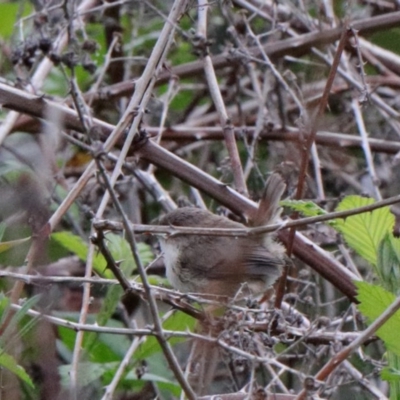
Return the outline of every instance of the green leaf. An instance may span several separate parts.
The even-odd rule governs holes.
[[[178,331],[190,331],[194,329],[195,325],[195,319],[184,313],[177,311],[163,323],[163,329],[167,330]],[[155,337],[148,337],[146,341],[141,345],[135,355],[136,359],[144,359],[157,352],[161,351],[159,343]],[[171,345],[188,339],[182,338],[174,337],[169,340]]]
[[[154,384],[156,384],[159,389],[166,391],[171,394],[176,398],[178,398],[181,392],[181,388],[174,379],[169,379],[161,375],[153,373],[145,373],[138,379],[134,371],[131,370],[125,377],[123,381],[129,381],[129,386],[131,387],[138,386],[134,384],[146,382],[151,382]]]
[[[171,394],[175,398],[179,398],[181,393],[181,387],[177,384],[176,379],[168,365],[165,361],[164,354],[158,353],[146,358],[147,369],[148,371],[143,375],[142,379],[149,379],[154,378],[154,382],[161,393],[161,398],[171,398]],[[135,381],[130,381],[133,383]]]
[[[22,320],[27,314],[28,310],[29,310],[35,306],[39,300],[41,296],[37,295],[30,298],[25,301],[20,309],[13,314],[11,319],[8,323],[5,330],[0,338],[0,347],[6,347],[7,343],[4,339],[11,337],[10,333],[15,331],[16,327]],[[3,322],[5,318],[7,318],[9,309],[10,301],[4,294],[0,294],[0,308],[1,322]],[[33,326],[36,322],[37,318],[29,318],[26,323],[22,324],[18,331],[19,338],[20,337],[24,336]]]
[[[111,233],[106,234],[107,245],[111,253],[116,261],[121,261],[120,268],[127,276],[131,275],[136,266],[130,247],[127,241],[122,236]],[[154,257],[150,246],[144,243],[137,243],[137,250],[139,254],[139,258],[144,265],[152,261]]]
[[[284,200],[280,202],[280,206],[291,208],[291,209],[300,213],[306,217],[311,217],[328,214],[327,213],[324,209],[323,209],[311,201],[297,200]]]
[[[386,381],[393,382],[399,382],[400,380],[400,371],[395,369],[391,367],[386,367],[382,369],[381,374],[381,378]]]
[[[161,382],[170,383],[175,383],[169,379],[165,378],[165,377],[150,373],[144,373],[140,378],[140,380],[149,381]],[[138,379],[134,371],[131,370],[127,375],[125,378],[125,379],[134,380],[138,380]]]
[[[79,386],[85,386],[101,378],[106,373],[111,370],[115,370],[118,366],[120,362],[99,363],[83,362],[78,365],[77,378],[78,376],[78,382],[77,382]],[[59,366],[59,371],[60,373],[62,386],[66,388],[70,388],[70,380],[71,364]]]
[[[103,347],[107,348],[110,353],[108,357],[114,356],[113,360],[117,359],[120,360],[122,359],[128,350],[131,344],[131,341],[128,335],[119,335],[117,341],[115,334],[102,333],[98,337],[98,342],[101,343]],[[126,326],[121,322],[114,319],[110,319],[107,324],[107,327],[126,328]],[[105,358],[102,351],[98,351],[96,347],[96,354],[91,355],[93,361],[104,362]],[[105,361],[111,361],[111,357],[110,359]]]
[[[0,292],[0,323],[2,326],[5,319],[6,317],[7,319],[7,315],[10,308],[10,299],[2,292]]]
[[[13,373],[20,378],[23,382],[27,383],[30,387],[34,388],[34,385],[30,377],[26,372],[23,367],[19,366],[15,360],[12,356],[6,353],[1,349],[0,350],[0,365]]]
[[[111,233],[106,234],[106,243],[111,253],[116,261],[121,261],[120,268],[128,277],[136,266],[129,246],[126,240],[122,236]],[[88,252],[88,245],[82,238],[67,231],[53,233],[50,238],[56,241],[63,247],[74,254],[78,256],[81,260],[86,261]],[[106,269],[107,264],[102,254],[96,253],[93,264],[94,270],[101,276],[108,278],[114,278],[112,272]],[[150,246],[144,243],[138,243],[137,246],[140,258],[143,264],[147,264],[153,259],[153,255]]]
[[[400,398],[400,380],[396,379],[395,378],[395,371],[399,371],[400,369],[400,357],[396,354],[390,351],[388,351],[386,355],[387,357],[388,367],[390,372],[391,371],[392,372],[391,376],[389,380],[390,388],[390,399],[393,400],[399,400]]]
[[[76,221],[79,221],[80,217],[80,210],[77,204],[76,203],[72,203],[68,210],[68,213],[71,218]],[[56,185],[55,188],[56,195],[58,196],[61,201],[63,201],[67,196],[69,192],[62,186],[60,185]],[[51,208],[54,212],[58,207],[58,204],[53,203]]]
[[[370,324],[377,319],[393,302],[395,300],[396,296],[383,288],[379,286],[374,285],[364,282],[359,281],[354,282],[358,290],[357,300],[361,303],[357,307],[363,315],[367,317]],[[399,338],[400,326],[400,309],[376,332],[377,336],[383,340],[387,349],[400,356],[400,342]]]
[[[389,207],[385,207],[369,212],[350,216],[345,219],[340,219],[336,221],[335,227],[343,236],[348,245],[353,249],[361,256],[374,266],[377,264],[377,256],[379,244],[386,234],[392,231],[394,224],[394,217],[391,213]],[[374,199],[354,195],[346,197],[338,206],[336,211],[341,211],[348,210],[363,206],[369,205],[375,202]]]
[[[33,10],[31,5],[27,2],[0,2],[0,14],[1,18],[0,29],[0,37],[7,37],[11,36],[14,31],[15,27],[14,25],[18,17],[26,16],[30,14]]]
[[[3,222],[1,222],[0,225],[0,239],[1,241],[3,237],[6,229],[6,224]]]
[[[396,294],[399,292],[400,288],[399,284],[400,280],[400,239],[396,238],[391,234],[387,234],[382,240],[378,248],[377,265],[376,270],[377,274],[381,280],[383,286],[388,290]]]
[[[94,363],[102,363],[120,361],[123,357],[130,345],[130,341],[128,337],[124,336],[119,336],[117,337],[113,334],[100,334],[95,337],[95,343],[88,352],[85,340],[84,344],[85,356],[90,357],[90,361]],[[72,356],[72,352],[76,342],[76,333],[73,329],[62,327],[58,327],[58,332],[61,342],[57,345],[59,350],[61,349],[66,356],[66,360],[70,360]],[[57,312],[55,315],[61,318],[67,319],[75,322],[79,322],[79,313],[71,314],[73,313]],[[122,322],[111,319],[107,322],[107,326],[121,328],[126,327]],[[96,324],[95,315],[90,314],[88,318],[87,324]]]
[[[397,27],[390,29],[386,29],[371,35],[370,39],[372,43],[400,55],[400,45],[399,47],[400,39],[400,29]]]
[[[2,253],[8,250],[21,244],[25,243],[31,239],[31,237],[27,237],[27,238],[18,239],[4,242],[0,242],[0,253]]]
[[[128,242],[120,235],[110,233],[106,235],[106,243],[114,259],[119,263],[119,267],[126,277],[130,277],[136,265]],[[106,325],[113,314],[123,294],[122,286],[116,285],[109,287],[99,312],[96,319],[97,323],[101,326]],[[139,257],[143,264],[147,264],[153,259],[153,255],[150,246],[143,243],[138,243],[137,248],[139,253]],[[95,333],[90,333],[86,336],[85,347],[89,350],[95,342],[98,335]],[[111,271],[106,272],[113,277]]]
[[[122,236],[111,233],[106,234],[106,244],[110,251],[114,259],[125,276],[130,277],[136,265],[128,242]],[[119,284],[108,288],[100,310],[97,315],[96,321],[98,325],[103,326],[107,324],[114,312],[121,298],[123,291]],[[52,235],[52,239],[57,241],[62,246],[78,256],[82,260],[86,261],[88,250],[88,246],[80,237],[68,232],[59,232]],[[105,260],[101,254],[97,254],[94,260],[94,268],[97,273],[108,278],[114,278],[112,272],[106,268],[107,264]],[[150,247],[146,244],[138,242],[137,247],[142,264],[148,264],[153,258],[153,254]],[[92,332],[85,336],[84,347],[87,351],[91,352],[92,348],[95,344],[98,337],[97,333]]]
[[[88,245],[82,238],[67,231],[57,232],[51,235],[51,239],[56,241],[63,247],[80,258],[81,260],[86,261],[88,252]],[[93,265],[95,271],[101,276],[105,275],[106,266],[106,262],[104,258],[101,254],[96,254],[94,258]],[[113,276],[107,276],[109,278]]]

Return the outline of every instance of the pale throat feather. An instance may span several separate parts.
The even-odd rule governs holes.
[[[175,269],[179,262],[179,257],[180,249],[177,243],[170,243],[175,241],[170,241],[166,238],[163,237],[159,239],[160,243],[161,249],[164,255],[164,259],[166,270],[166,274],[167,278],[173,287],[178,288],[176,289],[182,290],[182,284],[178,274]]]

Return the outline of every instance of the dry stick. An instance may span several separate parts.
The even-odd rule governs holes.
[[[379,72],[382,72],[389,75],[393,77],[397,77],[400,72],[400,59],[399,55],[391,51],[374,44],[367,40],[362,38],[358,38],[358,41],[361,46],[361,50],[366,50],[372,55],[373,59],[369,62],[377,68]]]
[[[303,195],[305,179],[306,177],[309,161],[309,154],[317,133],[317,126],[320,119],[325,111],[328,101],[329,94],[339,65],[341,56],[346,44],[349,34],[349,30],[346,25],[343,29],[332,65],[327,80],[316,115],[313,119],[309,132],[305,136],[305,142],[301,149],[302,154],[297,187],[295,197],[297,199],[301,199]],[[275,307],[279,309],[281,305],[285,291],[288,272],[288,267],[285,267],[282,276],[279,280],[276,294]],[[289,234],[287,245],[288,256],[290,256],[293,250],[295,233],[295,228],[292,228]]]
[[[391,79],[397,79],[399,75],[397,75],[382,63],[380,61],[369,49],[362,46],[360,49],[360,53],[365,62],[372,66],[380,76],[384,79],[386,78]],[[368,75],[364,78],[368,81]],[[361,43],[360,39],[358,43]]]
[[[55,326],[59,326],[76,331],[80,331],[96,333],[105,333],[114,335],[135,336],[156,336],[155,330],[146,328],[141,329],[133,328],[118,328],[107,326],[100,326],[96,324],[82,324],[58,317],[46,314],[30,309],[25,314],[35,318],[42,318]],[[333,344],[339,342],[346,344],[353,341],[358,338],[359,334],[352,332],[325,332],[317,331],[313,334],[310,334],[309,329],[302,329],[289,327],[282,328],[278,328],[277,334],[285,333],[290,335],[289,340],[292,338],[316,345],[321,344]],[[217,339],[215,337],[205,336],[188,331],[177,331],[163,330],[164,334],[169,337],[175,337],[189,339],[193,338],[203,340],[212,343],[216,343]],[[257,331],[265,332],[268,328],[267,324],[250,325],[245,328]],[[15,311],[19,310],[24,306],[17,304],[11,304],[11,308]],[[70,278],[68,282],[79,282],[82,278]],[[55,283],[59,282],[58,278],[69,279],[66,277],[47,277],[55,280]],[[260,357],[256,360],[263,362],[268,360],[268,357]],[[9,276],[11,273],[0,272],[0,276]],[[365,341],[365,343],[375,340],[373,337]],[[113,283],[118,284],[117,280],[111,280]],[[216,302],[212,305],[220,305],[220,302]],[[156,290],[160,289],[156,287],[152,288]],[[197,302],[203,299],[197,298]],[[243,312],[248,310],[242,309]],[[164,299],[160,296],[160,300]],[[50,279],[46,281],[50,282]]]
[[[137,337],[133,339],[131,344],[119,366],[117,370],[113,376],[112,381],[106,386],[104,394],[101,400],[113,400],[113,395],[116,389],[118,384],[122,378],[123,373],[128,366],[130,361],[138,347],[143,343],[143,339]]]
[[[247,24],[247,28],[250,33],[252,38],[256,41],[260,51],[260,53],[278,81],[282,84],[285,89],[290,95],[294,101],[300,113],[300,118],[302,118],[304,123],[305,117],[303,107],[300,101],[283,78],[276,69],[272,62],[270,61],[257,37],[252,31],[248,23]],[[320,163],[316,146],[314,140],[307,151],[311,151],[313,161],[315,177],[317,184],[318,194],[318,198],[323,199],[325,198],[324,193],[322,180],[321,173]],[[287,270],[286,268],[283,274],[282,286],[286,279],[287,274]],[[277,296],[277,302],[274,304],[277,306],[281,300],[279,300],[279,296]],[[290,256],[290,249],[288,252]],[[301,179],[299,176],[299,181]],[[308,165],[308,159],[307,162]]]
[[[101,69],[95,82],[91,87],[87,93],[85,93],[85,97],[89,106],[92,106],[93,101],[94,97],[94,94],[99,92],[100,88],[111,62],[112,53],[117,45],[118,47],[120,39],[120,35],[115,34],[105,56]]]
[[[91,238],[91,242],[97,246],[107,263],[106,268],[112,272],[122,288],[126,293],[130,292],[132,289],[130,283],[121,270],[117,264],[112,256],[110,251],[106,245],[105,242],[106,239],[103,230],[97,230],[97,235],[93,235]],[[97,162],[98,168],[104,180],[104,174],[105,176],[104,167],[99,165],[99,162]],[[109,183],[107,180],[107,184]]]
[[[351,107],[354,114],[355,120],[358,127],[359,133],[362,140],[363,144],[362,146],[367,166],[367,169],[372,182],[374,197],[378,200],[383,199],[379,190],[379,180],[376,173],[372,155],[371,150],[368,143],[368,134],[365,125],[363,117],[358,100],[356,98],[352,98]]]
[[[247,189],[245,180],[233,129],[233,127],[227,113],[226,109],[218,84],[211,57],[208,52],[207,33],[207,20],[208,0],[198,0],[198,18],[197,39],[200,43],[200,49],[204,55],[203,59],[205,75],[212,99],[220,119],[220,123],[222,127],[227,148],[231,163],[233,176],[236,189],[241,194],[247,195]]]
[[[163,140],[184,141],[220,140],[224,137],[221,128],[212,126],[202,126],[196,127],[180,125],[167,128],[163,133]],[[333,147],[345,148],[362,147],[362,139],[354,135],[324,131],[318,131],[315,142],[318,144]],[[299,129],[294,127],[285,127],[275,126],[273,129],[265,128],[258,133],[260,139],[264,139],[274,141],[284,141],[299,142],[301,139]],[[367,139],[371,150],[391,154],[396,154],[400,149],[400,143],[396,141],[390,140],[379,139],[368,137]],[[252,139],[257,133],[257,127],[251,126],[244,126],[239,128],[234,129],[236,137],[238,140],[243,131]],[[146,131],[151,135],[155,134],[157,128],[153,127],[146,127]]]
[[[289,390],[288,390],[280,377],[282,374],[286,372],[285,369],[282,368],[277,372],[270,366],[268,362],[266,362],[264,367],[269,373],[272,377],[265,389],[266,391],[270,387],[272,388],[272,392],[275,392],[276,390],[277,385],[283,393],[289,393]]]
[[[71,329],[77,332],[83,331],[83,332],[106,333],[115,335],[132,336],[156,336],[156,332],[151,329],[113,328],[115,327],[100,326],[96,324],[91,325],[78,323],[68,320],[50,315],[44,314],[31,309],[26,311],[26,315],[37,318],[40,318],[55,325]],[[164,330],[165,335],[169,337],[177,337],[189,339],[194,338],[211,342],[215,342],[217,340],[210,337],[204,336],[187,331],[174,331]],[[23,306],[16,304],[10,304],[10,308],[16,311],[21,310]]]
[[[382,314],[349,345],[337,354],[328,362],[325,365],[315,376],[314,379],[317,381],[323,381],[345,360],[360,346],[371,336],[387,321],[400,309],[400,297],[398,297]],[[307,392],[303,389],[300,394],[297,396],[296,400],[305,400]]]
[[[152,317],[156,334],[155,336],[160,346],[169,365],[186,396],[191,400],[196,400],[196,395],[187,380],[171,347],[164,334],[162,324],[160,320],[158,308],[150,286],[142,263],[138,254],[136,240],[133,232],[130,228],[130,223],[127,216],[120,203],[109,179],[100,161],[96,159],[96,162],[106,187],[112,200],[114,205],[122,218],[122,222],[125,228],[125,233],[130,247],[144,288]],[[122,274],[116,273],[122,280],[125,290],[129,289],[129,283]],[[128,288],[126,288],[126,284],[128,284]]]
[[[269,80],[267,77],[267,71],[264,72],[264,77],[263,90],[261,90],[260,83],[257,79],[255,67],[255,63],[249,62],[251,63],[245,63],[245,67],[249,76],[256,98],[258,102],[257,111],[254,133],[251,138],[251,143],[248,143],[247,138],[244,139],[244,143],[247,151],[247,160],[244,169],[244,179],[247,180],[253,168],[258,168],[254,162],[256,145],[258,141],[259,135],[263,129],[265,116],[265,109],[264,111],[269,85]],[[231,26],[226,30],[230,34],[238,47],[244,52],[246,48],[240,39],[234,26],[234,17],[229,11],[222,9],[223,13],[225,11],[228,19]],[[261,172],[259,176],[262,176]]]
[[[200,396],[197,400],[249,400],[249,393],[239,392],[234,392],[236,393],[231,393],[215,395]],[[260,398],[264,400],[294,400],[296,396],[289,394],[267,393],[261,391],[259,394],[258,390],[251,399],[256,399]]]
[[[316,142],[314,142],[311,147],[311,153],[313,162],[312,162],[314,169],[314,173],[317,189],[317,199],[319,200],[323,200],[325,199],[325,195],[323,183],[323,180],[321,172],[321,164],[317,149]]]
[[[177,88],[177,79],[174,77],[172,77],[168,84],[168,88],[163,101],[162,102],[162,110],[160,119],[159,128],[158,132],[154,140],[158,144],[160,144],[162,137],[162,133],[165,129],[165,127],[168,115],[169,109],[171,103],[178,91]],[[149,175],[153,175],[155,170],[155,166],[151,163],[147,169],[147,172]]]
[[[362,84],[364,89],[362,93],[363,93],[363,101],[370,100],[369,97],[368,87],[366,81],[366,75],[364,67],[364,63],[361,50],[357,31],[356,31],[350,27],[352,34],[354,38],[356,51],[358,59],[358,63],[359,63],[358,67],[360,70],[359,76],[360,74]],[[345,58],[346,65],[348,60],[346,59]]]
[[[262,62],[269,68],[276,79],[290,96],[296,104],[300,114],[300,119],[305,117],[303,114],[304,109],[300,100],[279,72],[275,65],[271,62],[270,58],[267,53],[264,49],[258,37],[254,33],[251,28],[248,22],[246,21],[247,32],[252,39],[256,42],[259,55],[262,57]],[[258,58],[246,50],[245,57],[259,62]]]
[[[374,163],[373,161],[371,149],[368,143],[368,134],[365,125],[362,113],[360,109],[359,100],[353,97],[351,105],[362,142],[362,147],[370,177],[373,185],[374,197],[378,200],[383,199],[379,190],[379,180],[376,174]],[[363,97],[363,102],[367,101],[370,98],[365,78],[365,74],[363,66],[363,61],[362,56],[360,51],[360,47],[357,34],[352,28],[351,30],[352,34],[354,37],[356,44],[355,44],[357,52],[362,83],[364,90],[362,97]],[[349,70],[349,65],[347,57],[344,59],[344,63],[346,66]]]
[[[259,140],[261,134],[264,129],[265,121],[265,106],[269,88],[269,81],[267,75],[267,71],[264,72],[264,81],[262,91],[260,87],[260,83],[257,79],[254,63],[248,63],[246,66],[253,88],[255,95],[259,102],[253,135],[251,135],[251,141],[249,144],[247,134],[244,140],[247,150],[248,155],[244,171],[245,179],[248,179],[253,168],[257,169],[258,167],[255,161],[256,146]],[[246,130],[243,127],[243,132]]]
[[[297,188],[296,193],[296,199],[301,199],[303,194],[305,179],[307,172],[309,160],[309,154],[312,144],[314,143],[317,132],[317,126],[320,119],[324,113],[328,102],[329,95],[340,61],[341,56],[346,44],[349,34],[349,30],[346,25],[343,30],[329,74],[319,106],[316,114],[313,119],[310,131],[306,136],[306,140],[302,149],[302,155]],[[289,253],[291,253],[290,246],[289,244]]]

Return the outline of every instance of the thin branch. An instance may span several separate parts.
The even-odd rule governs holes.
[[[209,5],[207,0],[199,0],[198,5],[198,25],[196,39],[198,42],[198,49],[202,52],[203,56],[204,70],[210,93],[212,99],[219,116],[221,125],[223,129],[225,141],[228,152],[230,158],[235,185],[237,191],[242,194],[247,195],[247,190],[236,141],[234,136],[232,124],[227,112],[219,87],[212,61],[210,56],[208,53],[207,30],[207,13]]]
[[[373,211],[374,210],[400,202],[400,194],[371,204],[347,210],[328,213],[321,215],[294,220],[285,220],[278,223],[265,226],[255,227],[244,227],[241,229],[215,228],[188,227],[134,224],[130,223],[130,229],[138,233],[149,233],[156,234],[165,233],[172,236],[183,235],[231,236],[240,237],[244,237],[258,235],[262,235],[266,233],[274,232],[295,227],[303,227],[309,225],[336,219],[344,219],[351,216]],[[96,229],[123,231],[124,228],[121,222],[109,220],[97,220],[93,223]]]

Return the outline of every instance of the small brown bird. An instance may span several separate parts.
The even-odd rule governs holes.
[[[233,297],[241,290],[242,294],[249,294],[253,295],[262,293],[275,282],[280,275],[282,267],[286,264],[288,260],[283,246],[275,241],[272,233],[248,237],[196,235],[182,235],[166,236],[159,239],[164,258],[168,279],[173,287],[183,292],[189,292],[229,296]],[[243,229],[244,225],[221,216],[215,215],[208,211],[189,207],[183,207],[175,210],[160,218],[159,225],[166,225],[184,227],[220,228]],[[252,225],[259,226],[274,223],[280,213],[279,201],[285,189],[285,185],[279,174],[273,174],[268,180],[257,212]]]

